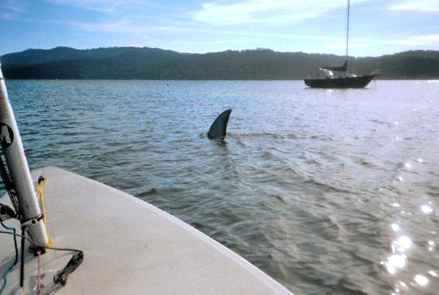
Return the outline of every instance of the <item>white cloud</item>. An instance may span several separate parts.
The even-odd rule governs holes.
[[[426,34],[424,35],[409,36],[405,38],[391,38],[385,39],[363,38],[356,38],[351,42],[350,47],[357,53],[362,51],[367,52],[371,50],[375,50],[381,54],[387,51],[392,53],[400,51],[412,50],[419,49],[434,48],[439,46],[439,34]],[[326,48],[334,52],[340,52],[344,49],[342,40],[339,40],[339,42],[329,42],[323,45],[322,48]]]
[[[52,4],[61,5],[65,5],[73,7],[77,7],[82,9],[93,10],[101,12],[108,13],[116,11],[121,8],[130,8],[135,5],[139,5],[148,1],[134,0],[47,0],[45,1]]]
[[[388,42],[387,43],[409,47],[417,47],[426,46],[439,45],[439,34],[429,34],[425,35],[411,36],[409,37],[404,39],[389,41],[384,41],[384,43]]]
[[[253,0],[242,0],[236,3],[225,4],[218,2],[212,2],[202,3],[200,9],[193,14],[194,20],[216,26],[225,26],[258,23],[263,24],[274,25],[298,23],[308,19],[316,18],[333,10],[346,7],[346,0]],[[356,4],[369,1],[370,0],[351,0],[352,4]]]
[[[146,31],[146,26],[137,25],[126,21],[117,21],[95,22],[88,22],[72,21],[66,23],[80,29],[81,30],[89,32],[95,32],[128,33],[141,33]]]
[[[1,0],[0,3],[0,19],[8,20],[12,20],[17,18],[24,13],[25,13],[26,9],[26,3],[22,1],[6,0]]]
[[[403,1],[399,3],[388,6],[390,10],[401,11],[409,11],[430,12],[439,12],[439,0],[413,0],[409,1]]]
[[[73,21],[59,21],[56,23],[61,23],[69,25],[83,31],[90,32],[119,33],[150,33],[154,32],[163,33],[167,33],[176,35],[185,33],[190,34],[201,34],[205,36],[220,36],[232,40],[240,40],[244,38],[255,40],[288,40],[297,40],[324,41],[333,40],[333,37],[325,35],[293,34],[289,32],[258,32],[242,30],[229,30],[220,28],[202,27],[196,24],[186,23],[171,23],[164,25],[151,24],[139,22],[135,22],[124,20],[119,20],[115,21],[99,21],[95,22]]]
[[[125,20],[119,20],[117,21],[86,22],[80,21],[68,21],[63,23],[74,27],[80,30],[88,32],[118,33],[169,33],[174,34],[181,33],[208,32],[202,28],[197,28],[175,24],[161,25],[138,22],[134,22]]]

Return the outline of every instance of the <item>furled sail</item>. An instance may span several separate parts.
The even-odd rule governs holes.
[[[347,59],[342,66],[330,66],[322,67],[320,68],[326,70],[330,71],[345,72],[347,71],[347,68],[348,64]]]

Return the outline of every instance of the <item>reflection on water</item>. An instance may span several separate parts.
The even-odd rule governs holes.
[[[302,82],[257,82],[67,81],[8,81],[10,93],[32,167],[56,165],[117,187],[176,215],[237,252],[299,294],[436,294],[439,289],[439,255],[437,251],[439,215],[438,208],[439,186],[439,89],[436,83],[421,81],[377,81],[366,90],[321,90],[305,89]],[[226,144],[207,141],[205,133],[217,114],[229,106],[233,108]]]
[[[392,226],[391,227],[393,231],[398,232],[400,231],[400,226],[398,224],[394,223],[390,225]]]
[[[430,205],[424,204],[423,206],[422,204],[420,208],[422,212],[423,213],[427,215],[431,214],[433,211],[433,210]]]
[[[438,285],[437,281],[433,281],[435,286],[429,287],[431,280],[438,278],[437,269],[438,268],[436,251],[435,246],[436,230],[431,230],[425,231],[425,229],[432,228],[427,223],[437,220],[432,220],[430,216],[435,214],[431,194],[424,194],[420,197],[413,194],[416,181],[419,181],[419,171],[416,169],[422,170],[422,166],[413,165],[410,161],[406,161],[403,165],[409,180],[414,182],[410,184],[405,184],[403,176],[398,176],[397,180],[402,184],[394,183],[391,189],[398,191],[401,197],[410,197],[405,200],[406,206],[401,206],[401,204],[395,202],[390,204],[393,208],[398,208],[393,217],[394,221],[389,225],[393,232],[390,247],[391,251],[385,260],[380,262],[392,277],[395,283],[394,288],[391,294],[408,294],[419,293],[434,294]],[[428,266],[418,267],[415,260],[419,259],[420,252],[425,262],[434,257],[436,258],[426,263],[431,267],[436,267],[427,271]],[[412,228],[411,234],[413,238],[409,236],[410,230],[402,228],[399,222],[403,223]],[[419,164],[424,164],[423,158],[418,158],[414,161]],[[420,235],[431,238],[421,243]],[[425,248],[435,256],[431,257],[424,252]],[[415,227],[408,221],[412,220],[419,227]],[[417,208],[411,204],[420,203]],[[417,239],[417,243],[414,243],[413,239]],[[401,211],[400,207],[407,208]],[[423,220],[425,218],[429,218],[431,220]],[[419,270],[424,271],[419,274]]]
[[[428,285],[429,280],[428,278],[422,275],[415,275],[414,280],[420,287],[424,287]]]
[[[399,238],[392,242],[391,248],[392,250],[392,255],[388,257],[386,262],[384,262],[388,272],[393,275],[399,270],[403,269],[406,265],[407,256],[406,251],[410,249],[412,245],[412,242],[410,238],[406,236],[400,236]],[[399,225],[398,230],[399,232]]]
[[[429,242],[428,240],[428,250],[431,252],[435,250],[435,244],[436,246],[435,242],[430,240]]]

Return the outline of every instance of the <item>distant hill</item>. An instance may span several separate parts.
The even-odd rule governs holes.
[[[229,51],[201,54],[191,54],[153,48],[119,47],[80,50],[64,47],[58,47],[49,50],[31,49],[21,52],[7,54],[2,57],[3,70],[6,77],[14,79],[131,79],[210,80],[214,79],[229,80],[261,80],[302,79],[309,75],[317,74],[319,67],[323,65],[335,65],[343,63],[345,57],[323,54],[309,54],[298,52],[291,53],[277,52],[266,49],[262,49],[238,51]],[[379,57],[351,58],[350,63],[352,71],[360,73],[368,73],[378,71],[383,79],[424,79],[439,78],[439,51],[410,51],[401,53]]]

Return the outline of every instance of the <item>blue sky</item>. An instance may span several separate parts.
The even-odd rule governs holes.
[[[346,0],[170,0],[166,1],[140,0],[0,0],[0,54],[24,50],[30,48],[50,48],[58,46],[67,46],[77,48],[91,48],[113,46],[139,46],[156,47],[186,52],[209,52],[236,49],[268,48],[279,51],[301,51],[313,53],[344,54],[344,43]],[[351,35],[351,54],[355,56],[374,56],[408,50],[421,49],[439,49],[439,0],[352,0]]]

